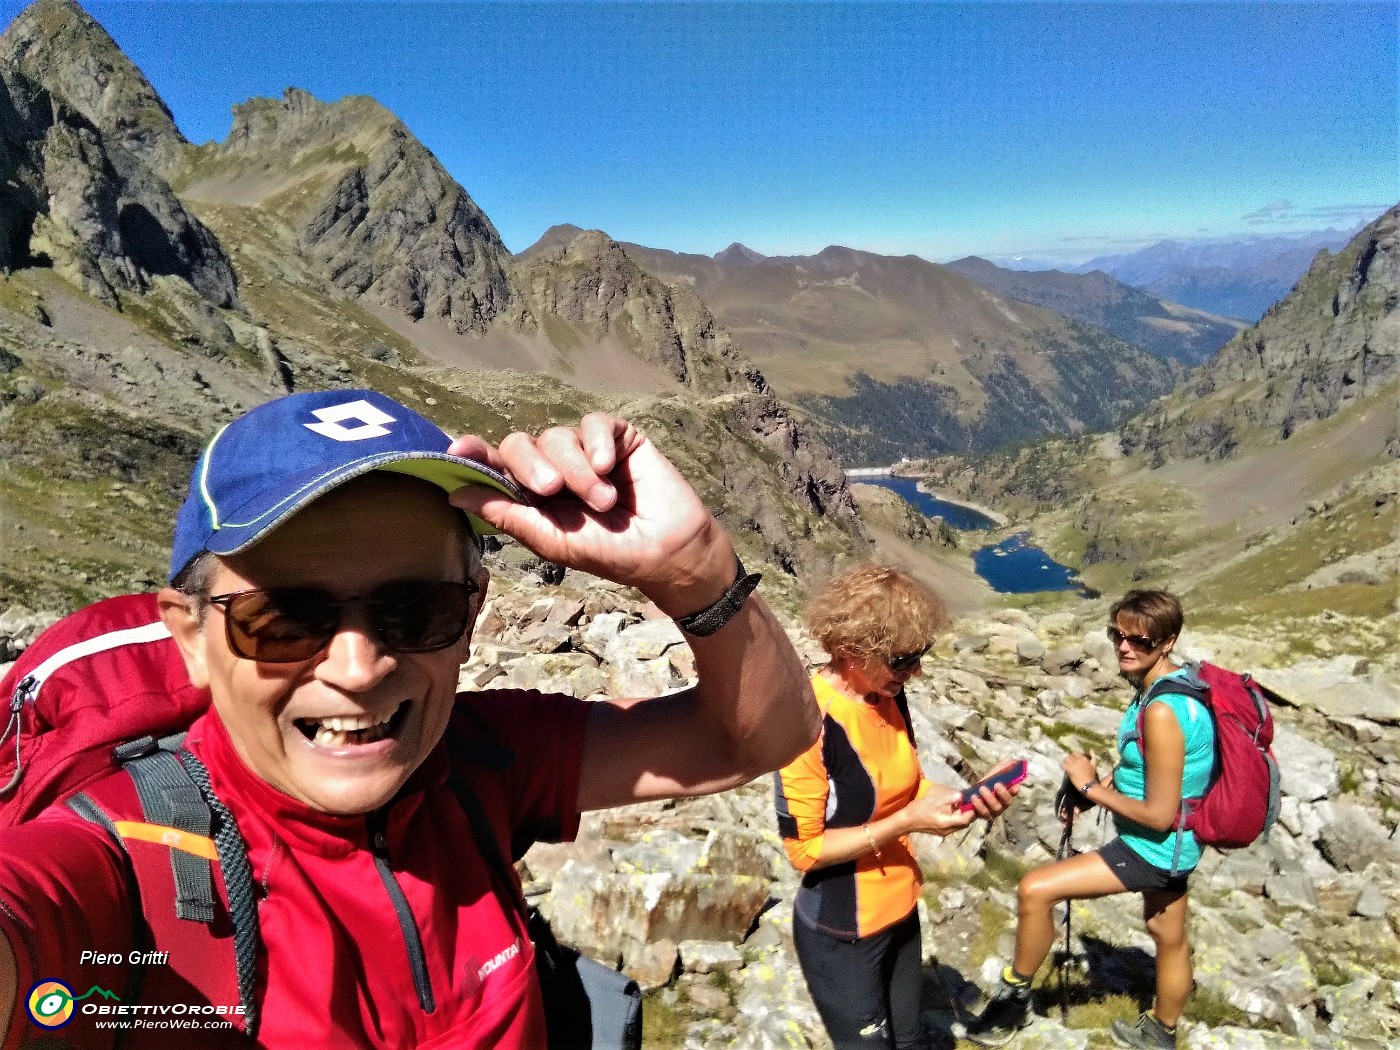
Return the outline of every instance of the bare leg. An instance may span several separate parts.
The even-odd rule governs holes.
[[[1144,893],[1144,917],[1148,931],[1156,945],[1156,1000],[1153,1011],[1160,1022],[1169,1027],[1175,1027],[1182,1014],[1193,984],[1190,952],[1187,936],[1187,895],[1183,892],[1150,891]]]
[[[1018,887],[1018,922],[1013,966],[1017,973],[1029,977],[1034,975],[1050,951],[1055,936],[1053,906],[1068,900],[1096,898],[1126,892],[1126,887],[1098,853],[1087,853],[1031,870],[1023,877]]]

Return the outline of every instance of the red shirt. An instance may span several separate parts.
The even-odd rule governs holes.
[[[340,817],[314,811],[262,781],[239,759],[220,719],[211,711],[193,724],[186,743],[208,768],[213,789],[238,820],[260,895],[258,909],[262,943],[258,966],[259,1044],[274,1047],[408,1046],[506,1048],[543,1046],[544,1026],[531,946],[510,903],[503,905],[456,796],[447,784],[449,757],[440,745],[387,808],[381,849],[421,940],[424,969],[416,983],[403,922],[370,848],[366,816]],[[202,930],[184,944],[137,944],[126,854],[108,833],[60,804],[29,823],[0,831],[0,928],[13,946],[18,965],[18,994],[5,1049],[57,1036],[78,1046],[110,1047],[116,1032],[96,1027],[110,1001],[98,993],[76,1004],[73,1022],[55,1032],[32,1023],[26,1009],[30,988],[44,979],[60,979],[80,997],[94,985],[140,1004],[236,1005],[228,959]],[[470,705],[515,758],[501,773],[469,762],[459,767],[481,801],[507,857],[513,840],[571,840],[578,828],[577,797],[586,702],[563,696],[504,690],[462,694],[458,703]],[[127,1033],[130,1046],[215,1045],[219,1031],[141,1027]],[[143,994],[130,999],[128,954],[138,948],[169,951],[168,961],[145,966]],[[122,963],[80,962],[83,951],[121,957]],[[140,1015],[147,1020],[173,1016],[169,1011]]]

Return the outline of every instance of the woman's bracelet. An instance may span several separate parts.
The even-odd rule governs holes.
[[[863,825],[864,830],[872,851],[877,860],[882,859],[881,851],[875,841],[868,824]]]

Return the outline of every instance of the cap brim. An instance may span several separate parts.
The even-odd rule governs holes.
[[[219,555],[236,554],[253,545],[286,520],[329,491],[355,478],[375,470],[384,470],[409,475],[434,484],[448,494],[468,485],[485,485],[518,502],[525,502],[525,495],[509,478],[487,465],[474,460],[442,453],[424,451],[415,453],[394,452],[370,457],[347,464],[332,473],[319,475],[312,481],[298,487],[270,508],[245,507],[233,514],[215,530],[205,549]],[[494,534],[499,531],[475,515],[467,514],[473,528],[479,535]]]

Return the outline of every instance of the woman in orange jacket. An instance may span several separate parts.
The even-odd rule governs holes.
[[[823,717],[822,737],[811,748],[775,775],[778,825],[788,857],[804,878],[794,901],[794,943],[811,995],[836,1048],[914,1047],[919,1043],[920,937],[916,910],[923,877],[907,837],[914,831],[943,835],[964,828],[977,816],[991,818],[1002,811],[1015,793],[1003,787],[982,793],[971,810],[958,811],[959,791],[927,780],[921,772],[904,692],[904,683],[921,672],[921,660],[948,619],[939,598],[902,571],[865,564],[830,581],[812,600],[806,626],[832,658],[811,680]]]

